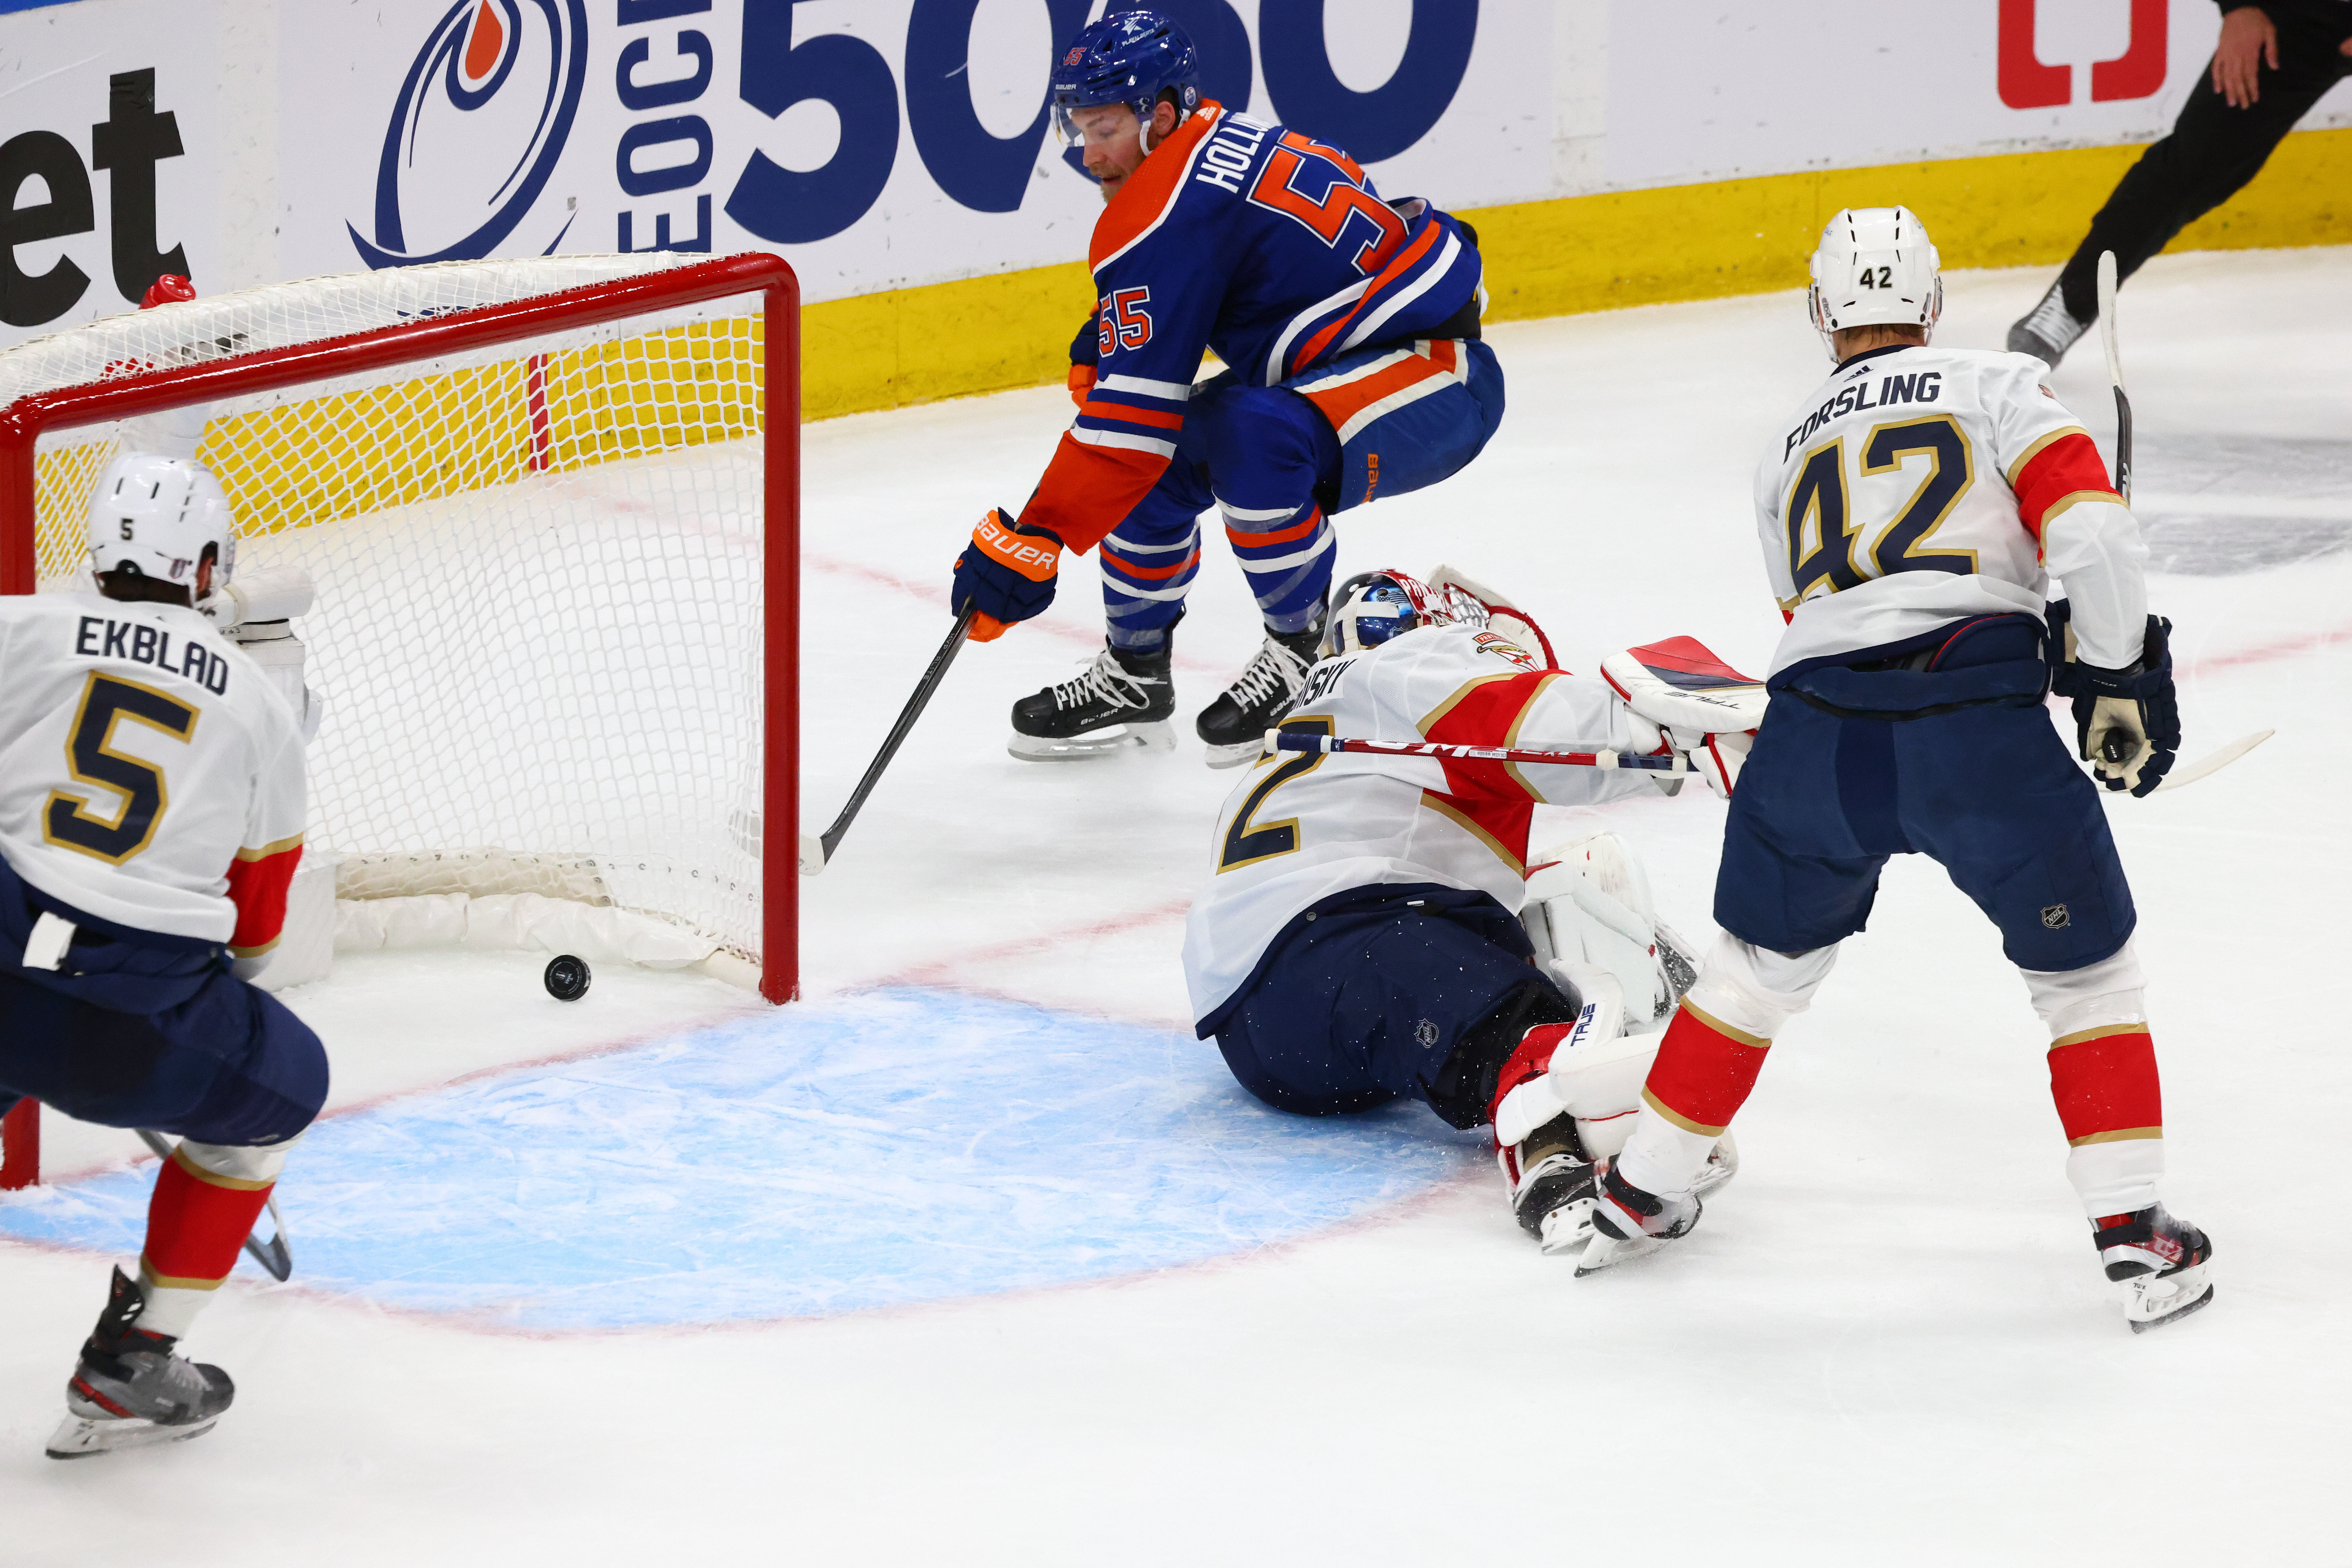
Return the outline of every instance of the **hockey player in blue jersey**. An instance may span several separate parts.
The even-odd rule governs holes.
[[[1442,480],[1477,455],[1503,416],[1504,377],[1479,333],[1482,264],[1472,230],[1419,198],[1385,202],[1346,152],[1201,98],[1194,47],[1164,16],[1139,10],[1092,24],[1057,58],[1051,84],[1056,121],[1103,186],[1106,203],[1089,249],[1097,301],[1083,404],[1025,509],[988,512],[955,565],[952,603],[978,610],[971,636],[987,641],[1051,603],[1061,553],[1101,547],[1108,645],[1084,675],[1015,703],[1012,752],[1038,761],[1087,756],[1135,745],[1171,746],[1171,639],[1200,560],[1200,514],[1215,506],[1264,617],[1266,640],[1239,679],[1200,714],[1197,730],[1218,767],[1254,759],[1264,730],[1291,707],[1320,637],[1335,555],[1332,513]],[[1228,368],[1194,385],[1208,350]]]

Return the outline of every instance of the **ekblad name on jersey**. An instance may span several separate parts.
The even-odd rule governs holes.
[[[286,890],[299,858],[308,805],[302,740],[293,710],[261,669],[193,608],[73,593],[0,599],[0,853],[24,882],[76,910],[123,928],[225,944],[239,958],[268,951],[282,929]]]
[[[2089,435],[2045,385],[2042,362],[2021,353],[1895,345],[1847,360],[1815,394],[1759,466],[1754,492],[1768,573],[1790,626],[1774,655],[1769,673],[1889,647],[1963,617],[2022,613],[2042,617],[2051,574],[2063,579],[2082,661],[2121,669],[2140,658],[2145,620],[2144,546]]]
[[[1592,805],[1656,791],[1646,773],[1580,766],[1412,756],[1284,752],[1255,764],[1222,807],[1212,843],[1215,872],[1189,913],[1183,955],[1193,1015],[1204,1037],[1253,977],[1270,942],[1318,900],[1359,887],[1430,882],[1488,894],[1514,913],[1522,906],[1534,805]],[[1527,650],[1491,629],[1453,626],[1419,627],[1370,649],[1318,663],[1283,728],[1380,741],[1654,752],[1662,741],[1659,730],[1630,710],[1603,681],[1542,667]]]
[[[1097,298],[1097,377],[1019,521],[1050,529],[1075,553],[1095,547],[1154,485],[1172,457],[1204,351],[1213,349],[1247,385],[1274,386],[1354,348],[1427,337],[1474,305],[1483,271],[1479,253],[1454,217],[1415,199],[1391,206],[1346,152],[1223,108],[1210,100],[1154,150],[1098,216],[1089,251]],[[1383,395],[1380,385],[1365,385],[1368,406]],[[1451,360],[1451,342],[1430,345]]]

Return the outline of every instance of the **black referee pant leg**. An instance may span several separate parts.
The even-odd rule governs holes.
[[[2221,205],[2253,179],[2284,136],[2352,66],[2330,43],[2280,28],[2280,68],[2261,68],[2259,100],[2250,107],[2233,109],[2213,87],[2210,62],[2169,135],[2151,145],[2126,174],[2093,221],[2088,234],[2060,276],[2067,310],[2078,321],[2090,321],[2097,314],[2096,264],[2102,250],[2116,251],[2119,278],[2128,278],[2189,223]]]

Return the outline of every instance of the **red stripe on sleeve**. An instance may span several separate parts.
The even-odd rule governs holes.
[[[2107,469],[2089,435],[2076,432],[2060,437],[2034,456],[2019,473],[2013,487],[2019,504],[2021,523],[2039,542],[2052,508],[2067,496],[2087,491],[2099,492],[2121,501],[2111,483]]]
[[[251,956],[267,950],[279,939],[284,923],[289,886],[302,855],[299,837],[289,847],[280,849],[272,847],[260,852],[242,851],[228,868],[228,895],[238,911],[229,946],[233,956]]]
[[[1025,526],[1049,528],[1071,552],[1082,554],[1095,547],[1151,489],[1168,465],[1168,458],[1127,447],[1092,446],[1065,434],[1037,489],[1018,520]]]

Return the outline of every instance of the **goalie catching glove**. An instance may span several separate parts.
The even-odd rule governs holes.
[[[1661,727],[1668,745],[1681,753],[1719,797],[1728,798],[1769,700],[1764,685],[1729,668],[1695,639],[1685,637],[1667,639],[1611,655],[1601,662],[1601,676],[1636,714]]]
[[[2067,601],[2052,604],[2048,616],[2050,646],[2056,653],[2052,690],[2071,700],[2081,758],[2090,763],[2095,778],[2109,791],[2128,790],[2135,797],[2144,797],[2157,789],[2174,763],[2181,736],[2168,645],[2171,622],[2152,614],[2147,618],[2141,659],[2123,669],[2110,669],[2078,662]]]
[[[974,530],[971,544],[955,561],[950,596],[950,610],[960,616],[968,606],[978,611],[968,636],[974,641],[994,640],[1011,625],[1034,617],[1048,607],[1054,599],[1062,541],[1048,530],[1023,525],[1002,508],[985,513]]]

